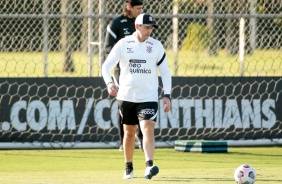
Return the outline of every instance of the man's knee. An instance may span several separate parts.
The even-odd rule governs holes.
[[[133,131],[126,131],[125,135],[126,135],[127,138],[132,139],[130,138],[135,138],[135,132]]]
[[[124,128],[125,134],[127,138],[135,138],[135,126],[131,125],[126,125]]]

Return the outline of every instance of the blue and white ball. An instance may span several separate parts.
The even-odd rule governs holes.
[[[255,169],[251,166],[247,164],[243,164],[245,165],[241,165],[235,170],[234,174],[234,178],[237,183],[238,184],[253,184],[256,180],[256,173]]]

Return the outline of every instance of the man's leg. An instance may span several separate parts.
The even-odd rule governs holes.
[[[155,122],[150,120],[143,120],[140,122],[140,126],[143,133],[143,147],[146,163],[146,168],[144,177],[147,179],[151,179],[154,175],[158,174],[159,170],[158,167],[153,165],[154,154],[155,150],[155,139],[154,132]]]
[[[122,122],[122,118],[118,110],[117,118],[118,122],[119,134],[120,144],[119,151],[123,151],[124,149],[123,150],[123,145],[124,131]],[[114,68],[114,72],[113,79],[115,83],[118,87],[119,84],[120,70],[119,62],[118,64],[117,62],[117,64]]]
[[[125,161],[128,162],[132,162],[133,156],[135,145],[135,125],[125,125],[125,124],[123,125],[124,129],[124,137],[123,141],[124,149],[124,153]]]
[[[140,127],[143,133],[143,146],[145,158],[146,161],[155,159],[154,158],[155,144],[155,139],[154,132],[155,122],[150,120],[142,120],[140,123]]]
[[[117,118],[118,122],[119,134],[120,144],[119,151],[123,151],[124,149],[123,150],[123,145],[124,131],[123,125],[121,119],[122,119],[120,113],[118,113],[117,116],[118,120]]]
[[[133,155],[135,147],[135,129],[136,131],[135,125],[127,125],[125,124],[123,125],[124,129],[124,138],[123,143],[124,153],[124,157],[126,165],[126,170],[124,174],[124,179],[129,179],[133,178]]]

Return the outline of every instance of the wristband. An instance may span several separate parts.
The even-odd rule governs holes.
[[[170,94],[165,94],[164,97],[167,97],[171,102]]]

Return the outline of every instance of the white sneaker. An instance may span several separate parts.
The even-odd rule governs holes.
[[[124,171],[124,174],[123,179],[132,179],[133,177],[133,170],[129,173],[126,172],[128,171]]]
[[[146,179],[150,179],[154,176],[158,174],[159,170],[160,169],[156,166],[152,166],[150,167],[146,167],[146,168],[144,176]]]

